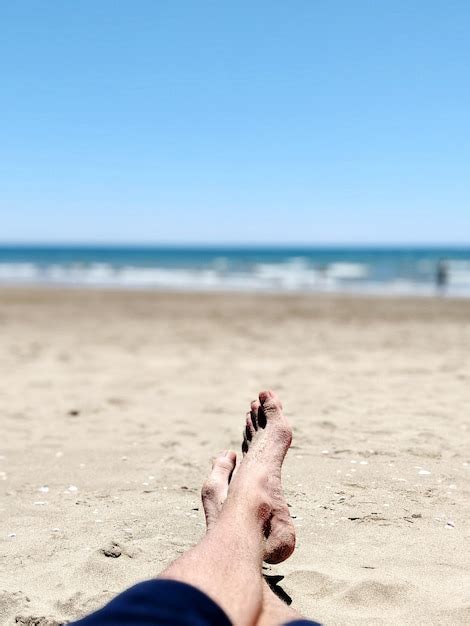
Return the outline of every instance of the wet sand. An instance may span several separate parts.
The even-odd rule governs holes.
[[[213,454],[227,446],[239,451],[245,410],[257,391],[268,386],[279,392],[294,428],[294,441],[283,472],[285,489],[298,532],[298,548],[290,560],[265,572],[285,576],[280,584],[298,609],[327,625],[374,624],[470,624],[470,584],[468,551],[470,507],[470,302],[432,299],[157,294],[132,292],[3,289],[0,293],[0,421],[0,512],[1,522],[0,623],[52,625],[84,615],[135,582],[158,574],[168,562],[195,543],[205,530],[199,492]]]

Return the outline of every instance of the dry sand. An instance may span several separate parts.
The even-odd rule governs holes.
[[[54,624],[86,614],[131,584],[159,573],[165,565],[195,543],[205,530],[198,492],[214,453],[228,446],[239,450],[244,412],[257,391],[268,386],[278,391],[294,427],[294,442],[284,469],[285,490],[298,529],[298,548],[290,560],[267,571],[285,576],[281,584],[299,610],[327,625],[374,624],[470,624],[469,534],[470,438],[468,419],[470,403],[470,301],[217,295],[185,295],[8,289],[0,293],[1,528],[0,621],[5,624]]]

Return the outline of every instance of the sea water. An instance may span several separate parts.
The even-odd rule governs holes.
[[[289,292],[297,293],[316,292],[371,293],[390,295],[431,295],[437,292],[436,279],[438,263],[443,261],[446,272],[446,284],[438,292],[458,296],[470,297],[470,248],[418,247],[256,247],[96,246],[43,246],[0,246],[0,285],[48,285],[90,287],[136,288],[193,291]]]

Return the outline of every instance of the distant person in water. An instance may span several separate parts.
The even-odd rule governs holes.
[[[317,623],[302,618],[274,593],[262,575],[262,562],[279,563],[291,556],[295,546],[295,530],[281,486],[281,468],[292,439],[292,432],[289,422],[283,414],[281,402],[272,391],[260,392],[258,400],[252,402],[244,427],[242,450],[244,459],[237,465],[237,453],[227,450],[216,457],[210,474],[202,488],[202,500],[206,518],[207,531],[200,543],[178,558],[156,579],[140,583],[119,595],[103,608],[76,623],[75,626],[229,626],[233,624],[240,626],[278,626],[282,624],[311,626]]]
[[[437,290],[441,293],[445,291],[448,281],[448,267],[447,263],[444,259],[440,259],[437,264],[436,269],[436,278],[435,276]]]

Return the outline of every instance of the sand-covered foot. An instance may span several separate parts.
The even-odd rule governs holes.
[[[282,410],[282,405],[276,394],[270,390],[259,393],[259,399],[251,403],[251,410],[247,417],[242,448],[244,457],[237,474],[236,482],[247,480],[246,475],[252,472],[258,473],[261,468],[266,473],[272,513],[266,542],[265,561],[269,563],[279,563],[287,559],[292,553],[295,547],[295,530],[283,492],[281,482],[281,467],[292,440],[292,430],[289,423]]]
[[[230,480],[233,474],[236,457],[235,452],[223,451],[214,459],[211,472],[204,484],[201,491],[203,507],[205,512],[208,531],[215,524],[221,513],[228,493]],[[284,603],[271,589],[266,579],[263,588],[263,609],[257,621],[258,626],[286,623],[303,618],[298,613]]]
[[[234,488],[230,487],[229,483],[235,471],[236,453],[229,451],[224,451],[214,459],[211,473],[202,488],[202,499],[208,530],[215,524],[221,512],[226,498],[230,490],[240,491],[241,495],[259,490],[261,485],[269,507],[269,521],[266,531],[267,538],[264,560],[269,563],[279,563],[288,558],[295,548],[295,531],[281,487],[281,466],[286,453],[290,445],[292,435],[290,426],[282,411],[282,407],[276,395],[272,392],[262,392],[259,400],[253,402],[244,433],[243,451],[244,457],[239,469]]]
[[[230,480],[236,465],[236,453],[229,450],[224,450],[214,459],[211,472],[202,487],[201,494],[206,520],[207,529],[209,530],[217,520],[227,497]]]

